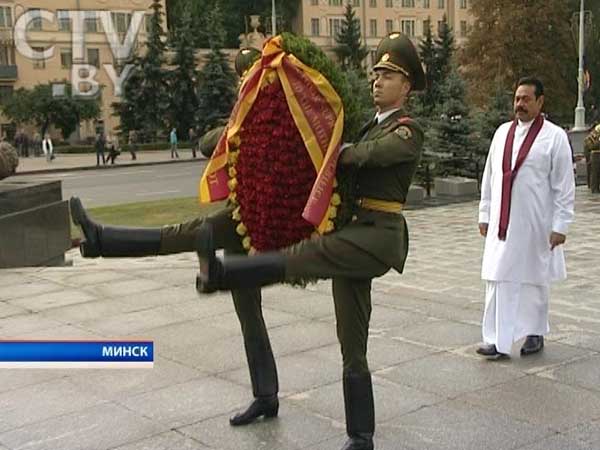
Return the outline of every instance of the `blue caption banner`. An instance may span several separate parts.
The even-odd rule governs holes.
[[[84,341],[16,340],[0,340],[0,366],[8,367],[25,363],[28,367],[32,367],[34,363],[57,363],[56,368],[62,364],[68,367],[69,363],[74,367],[87,367],[79,363],[90,363],[90,367],[98,366],[98,363],[107,363],[107,367],[118,367],[118,363],[123,363],[128,367],[134,367],[135,362],[146,367],[151,366],[154,360],[154,346],[153,341]]]

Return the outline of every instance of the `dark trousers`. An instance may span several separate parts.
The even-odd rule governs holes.
[[[101,149],[96,149],[96,164],[99,165],[100,163],[100,158],[102,159],[102,163],[106,165],[106,161],[104,153],[104,149],[103,148]]]
[[[267,330],[262,313],[262,301],[261,292],[258,288],[231,291],[235,309],[240,323],[247,358],[254,397],[265,397],[277,394],[278,390],[278,376]],[[231,209],[224,209],[206,218],[199,218],[182,224],[165,226],[162,230],[160,254],[169,254],[195,250],[195,241],[198,229],[205,219],[213,224],[215,235],[215,243],[218,248],[223,248],[228,253],[241,254],[243,250],[240,237],[235,230],[237,223],[231,217]]]

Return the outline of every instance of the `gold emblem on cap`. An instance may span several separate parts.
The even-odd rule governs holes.
[[[385,53],[381,58],[381,62],[385,62],[389,61],[390,57],[389,53]]]
[[[390,40],[391,39],[395,39],[400,37],[401,35],[401,33],[396,33],[398,32],[394,33],[393,33],[389,35]]]

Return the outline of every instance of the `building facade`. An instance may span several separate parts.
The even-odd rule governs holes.
[[[0,102],[19,88],[32,88],[38,84],[73,82],[74,66],[89,65],[89,69],[76,70],[81,79],[90,79],[102,86],[101,105],[101,117],[98,121],[81,124],[72,140],[81,140],[94,135],[95,129],[100,126],[110,133],[118,126],[118,118],[113,116],[111,104],[119,99],[116,94],[117,85],[111,77],[111,70],[115,70],[112,77],[118,76],[120,57],[112,48],[99,11],[109,12],[118,42],[122,44],[129,28],[134,11],[143,11],[144,15],[132,48],[142,48],[146,40],[152,1],[148,0],[56,0],[52,1],[34,0],[24,0],[16,1],[0,0]],[[84,41],[81,46],[74,45],[73,36],[74,23],[73,14],[68,11],[83,11],[82,21]],[[16,24],[25,22],[25,14],[34,19],[29,21],[24,40],[14,32]],[[0,131],[10,137],[14,132],[15,125],[0,116]],[[26,52],[28,46],[39,55],[48,50],[47,56],[42,59],[33,58]],[[84,93],[93,87],[93,83],[79,83],[79,90]],[[161,0],[164,8],[166,0]]]
[[[391,32],[398,31],[408,35],[417,43],[423,36],[424,32],[429,22],[433,34],[436,35],[445,16],[454,33],[458,45],[465,40],[473,19],[470,13],[470,0],[300,0],[301,3],[295,23],[296,32],[309,38],[328,53],[332,53],[335,46],[335,36],[339,32],[344,16],[345,6],[349,1],[355,9],[356,17],[360,20],[362,37],[370,51],[367,63],[370,67],[374,64],[375,50],[379,41]]]

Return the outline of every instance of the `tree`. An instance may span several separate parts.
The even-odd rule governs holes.
[[[571,121],[576,100],[577,84],[576,77],[577,71],[576,52],[571,30],[569,2],[562,0],[480,0],[472,3],[471,11],[475,19],[474,25],[461,55],[462,66],[469,85],[470,98],[479,106],[483,106],[487,100],[490,93],[494,91],[498,85],[503,89],[512,91],[518,79],[526,75],[537,75],[544,83],[546,89],[545,109],[555,121]]]
[[[64,95],[58,96],[53,95],[53,85],[51,83],[38,85],[31,89],[21,88],[15,91],[11,97],[5,101],[2,107],[2,112],[11,120],[19,124],[31,123],[40,129],[42,137],[52,125],[61,130],[63,138],[67,139],[77,128],[81,121],[92,120],[99,118],[101,113],[100,104],[100,96],[89,98],[72,96],[72,88],[70,84],[65,83]]]
[[[166,46],[164,41],[163,18],[162,6],[160,0],[153,0],[151,7],[153,11],[150,21],[150,29],[144,55],[133,54],[126,63],[135,66],[123,84],[123,92],[120,101],[113,103],[113,113],[120,118],[119,132],[126,137],[129,131],[136,130],[141,140],[156,140],[159,134],[165,133],[170,105],[167,80],[168,80],[168,73],[164,67]]]
[[[153,11],[150,21],[150,27],[148,39],[146,46],[146,53],[139,60],[139,68],[141,75],[140,89],[137,95],[139,102],[136,106],[140,109],[139,116],[142,122],[141,129],[143,134],[156,140],[157,134],[166,130],[165,118],[167,117],[169,102],[168,96],[167,73],[164,68],[165,58],[164,54],[166,47],[164,40],[163,19],[162,6],[160,0],[153,0],[151,7]]]
[[[446,100],[441,86],[445,83],[448,76],[452,70],[453,57],[455,52],[453,31],[448,24],[446,16],[444,15],[438,35],[434,42],[434,49],[432,73],[432,93],[434,104],[441,104]]]
[[[198,105],[196,86],[198,75],[196,68],[195,55],[193,40],[192,20],[190,14],[190,4],[188,0],[183,11],[183,17],[173,35],[173,46],[175,53],[173,64],[174,68],[171,72],[169,82],[170,88],[169,127],[176,127],[180,136],[187,136],[188,129],[193,127],[195,122],[194,118]]]
[[[271,0],[193,0],[191,11],[193,26],[195,32],[195,46],[204,48],[209,47],[209,32],[210,24],[208,11],[212,11],[215,7],[219,7],[223,13],[224,41],[223,46],[236,49],[239,45],[239,34],[251,31],[248,26],[248,17],[253,14],[260,15],[262,24],[258,31],[269,32],[271,27],[267,27],[271,20]],[[299,4],[298,0],[277,0],[276,5],[278,34],[284,31],[291,31],[293,22],[297,14]],[[169,28],[173,29],[177,26],[177,22],[182,18],[183,4],[188,0],[167,0],[168,10],[168,20]]]
[[[430,18],[424,23],[424,36],[419,45],[420,56],[424,67],[426,82],[426,88],[416,99],[416,100],[420,106],[420,113],[428,116],[432,113],[435,106],[435,100],[436,96],[434,90],[436,87],[437,79],[435,66],[436,60],[436,56],[433,36],[431,31]]]
[[[236,78],[225,56],[221,50],[224,40],[224,31],[222,25],[222,16],[219,8],[215,8],[208,14],[211,25],[209,42],[211,50],[207,56],[206,63],[199,75],[198,100],[198,108],[196,114],[196,122],[200,133],[204,133],[225,121],[229,115],[236,99]]]
[[[345,9],[344,19],[342,20],[340,32],[334,37],[337,44],[334,50],[341,64],[343,69],[362,70],[362,62],[368,54],[366,46],[362,44],[360,25],[360,20],[356,17],[354,9],[351,3],[347,3]]]
[[[473,134],[473,127],[465,100],[465,84],[455,69],[451,69],[441,89],[441,95],[445,100],[436,110],[436,119],[433,124],[435,136],[436,150],[440,157],[440,172],[444,175],[454,175],[475,177],[475,156],[481,147]]]

